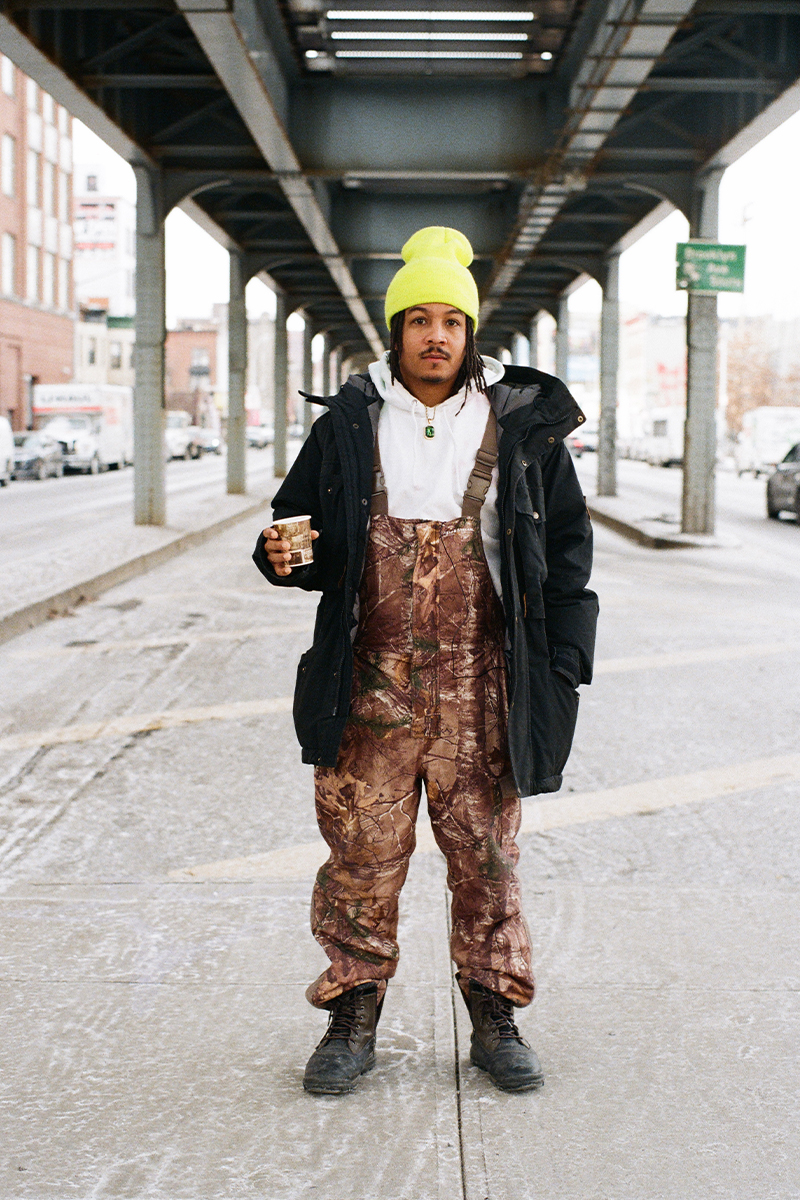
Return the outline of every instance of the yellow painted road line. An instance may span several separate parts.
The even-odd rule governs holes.
[[[118,717],[105,721],[74,725],[26,734],[11,735],[0,739],[0,752],[5,752],[82,742],[111,737],[126,736],[137,733],[165,729],[212,720],[228,721],[292,711],[292,696],[268,699],[163,711],[154,713]]]
[[[111,652],[166,647],[204,643],[238,641],[297,633],[311,633],[313,629],[313,619],[304,622],[279,625],[264,624],[246,629],[214,631],[203,633],[176,633],[169,636],[79,643],[74,645],[40,647],[12,652],[13,657],[28,659],[51,658],[57,655],[93,654]]]
[[[649,780],[598,791],[529,799],[523,802],[521,833],[541,833],[553,829],[639,814],[652,813],[671,807],[720,799],[782,783],[800,783],[800,754],[756,759],[748,762],[655,780]],[[206,863],[170,872],[171,878],[188,882],[210,880],[311,879],[327,857],[327,849],[320,838],[313,842],[245,857]],[[433,852],[436,848],[429,821],[420,821],[417,828],[417,850],[422,853]]]

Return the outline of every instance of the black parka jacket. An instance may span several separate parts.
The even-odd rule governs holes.
[[[530,368],[507,367],[503,379],[486,391],[498,419],[498,444],[502,603],[505,615],[509,702],[509,749],[516,784],[521,796],[557,791],[571,746],[578,706],[577,684],[591,682],[598,605],[596,595],[587,588],[592,559],[592,532],[585,501],[564,438],[584,420],[576,402],[560,380]],[[335,397],[322,401],[330,410],[317,420],[273,502],[274,519],[307,513],[320,536],[314,543],[314,562],[281,577],[274,574],[260,535],[253,558],[271,584],[321,591],[312,646],[300,659],[294,703],[294,720],[304,762],[334,767],[349,709],[353,667],[352,643],[358,624],[358,591],[364,564],[371,504],[374,434],[382,401],[368,374],[351,376]]]

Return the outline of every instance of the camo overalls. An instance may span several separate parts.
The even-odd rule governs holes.
[[[451,955],[460,973],[525,1006],[534,996],[529,940],[515,871],[521,806],[511,777],[506,735],[507,713],[503,615],[484,556],[480,525],[480,508],[488,482],[478,503],[466,503],[475,477],[473,471],[462,511],[473,513],[446,522],[388,517],[385,491],[376,490],[360,596],[360,620],[355,642],[351,710],[335,768],[315,768],[317,818],[331,855],[318,874],[312,900],[312,930],[332,963],[308,990],[309,1002],[322,1008],[342,992],[369,980],[378,980],[380,994],[398,966],[398,902],[416,840],[414,831],[424,781],[434,836],[447,861],[452,903]]]

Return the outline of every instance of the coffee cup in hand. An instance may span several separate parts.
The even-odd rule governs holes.
[[[313,560],[313,553],[310,523],[311,519],[309,515],[304,515],[273,521],[273,527],[278,533],[281,539],[290,542],[290,558],[286,564],[290,568],[310,564]]]

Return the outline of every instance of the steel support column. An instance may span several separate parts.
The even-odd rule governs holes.
[[[616,479],[616,435],[620,305],[619,300],[619,275],[620,253],[614,250],[605,257],[605,275],[601,311],[600,348],[600,412],[598,446],[597,496],[615,496],[617,492]]]
[[[164,428],[165,424],[164,353],[166,330],[165,305],[165,246],[162,177],[159,169],[137,164],[135,171],[137,185],[135,363],[134,413],[134,522],[139,525],[164,525],[166,517]]]
[[[334,348],[331,358],[331,390],[333,394],[338,393],[342,383],[343,354],[341,346]]]
[[[288,344],[287,327],[288,307],[285,294],[276,291],[274,366],[274,474],[277,479],[285,477],[287,470],[287,393],[288,371]]]
[[[512,360],[514,365],[525,366],[529,366],[529,350],[527,340],[523,335],[516,333],[513,338],[512,351]]]
[[[331,391],[331,355],[330,336],[326,332],[323,336],[322,356],[321,363],[322,370],[321,375],[321,396],[328,397]]]
[[[230,291],[228,311],[228,376],[227,471],[227,493],[232,494],[244,494],[246,490],[246,430],[245,396],[247,368],[247,322],[245,296],[245,276],[242,252],[230,251]]]
[[[313,331],[310,317],[306,315],[304,319],[303,348],[303,391],[313,394],[313,374],[312,343]],[[304,439],[309,434],[313,419],[312,405],[303,399],[303,429]]]
[[[538,345],[539,321],[538,315],[531,319],[529,333],[529,366],[533,368],[538,368],[539,364]]]
[[[566,384],[568,375],[569,339],[569,316],[568,297],[562,296],[559,300],[558,305],[555,338],[555,375]]]
[[[684,440],[684,462],[681,531],[689,533],[714,534],[715,525],[715,488],[718,320],[716,295],[697,295],[690,292],[688,296],[687,327],[687,411]],[[691,215],[690,237],[717,240],[718,230],[719,186],[725,169],[718,167],[700,176],[696,182],[694,210]]]

